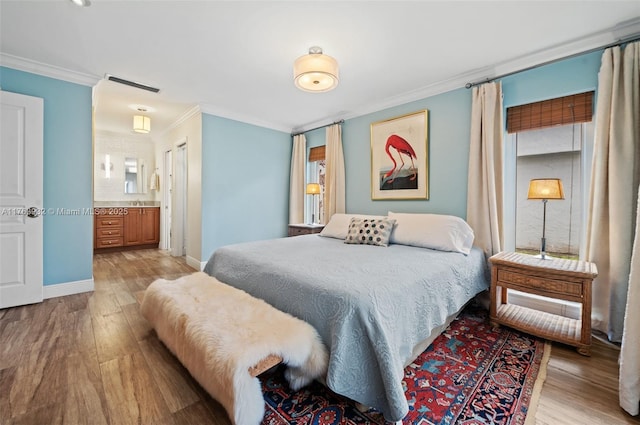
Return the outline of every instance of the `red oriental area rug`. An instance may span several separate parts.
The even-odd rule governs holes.
[[[493,327],[489,324],[487,311],[468,307],[413,363],[406,367],[403,383],[409,406],[409,412],[402,424],[432,425],[465,424],[523,425],[529,412],[537,406],[537,398],[546,375],[546,366],[550,352],[550,345],[539,339],[504,327]],[[316,382],[297,392],[291,391],[280,370],[273,373],[263,378],[262,386],[266,403],[266,413],[262,425],[280,425],[387,424],[380,413],[372,409],[362,413],[354,402],[332,392],[326,387]]]

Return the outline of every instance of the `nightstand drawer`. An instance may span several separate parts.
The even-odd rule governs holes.
[[[302,228],[296,227],[290,227],[288,231],[288,236],[296,236],[308,234],[310,233],[309,229]]]
[[[315,225],[295,224],[291,225],[291,223],[288,227],[288,237],[303,235],[314,234],[319,233],[323,230],[324,226],[320,225]]]
[[[523,274],[502,269],[498,269],[498,280],[506,283],[510,283],[523,286],[534,289],[548,291],[560,294],[564,294],[576,296],[582,296],[582,291],[583,285],[580,283],[575,283],[564,280],[559,280],[549,279]]]

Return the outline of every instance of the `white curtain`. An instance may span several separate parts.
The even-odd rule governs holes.
[[[345,213],[346,196],[345,191],[345,169],[342,143],[341,128],[341,124],[335,124],[328,127],[326,131],[325,166],[324,211],[324,223],[328,222],[334,213]]]
[[[611,341],[621,342],[623,333],[623,325],[629,287],[630,261],[635,228],[635,214],[638,186],[640,182],[640,130],[639,59],[640,42],[628,44],[624,49],[618,46],[604,50],[599,76],[594,148],[587,233],[586,259],[597,264],[598,275],[593,284],[593,295],[592,318],[593,328],[606,333]],[[640,299],[632,300],[635,309],[640,305]],[[638,327],[630,326],[629,331],[638,332]]]
[[[638,307],[640,303],[640,237],[637,226],[640,222],[638,206],[638,189],[640,182],[640,42],[629,43],[625,48],[618,46],[604,50],[599,76],[594,148],[587,241],[587,259],[596,263],[599,275],[594,281],[593,296],[593,327],[607,333],[611,341],[622,342],[619,379],[620,405],[632,415],[640,414],[640,318]]]
[[[305,187],[306,163],[306,138],[304,134],[293,136],[293,143],[291,164],[290,181],[289,212],[289,223],[292,224],[304,223]]]
[[[636,415],[640,414],[640,310],[638,306],[640,302],[640,192],[637,210],[635,240],[633,245],[629,283],[624,324],[625,330],[623,334],[620,361],[619,385],[620,403],[621,407],[631,414]]]
[[[501,251],[503,244],[503,185],[502,181],[503,169],[503,115],[501,82],[484,84],[473,88],[472,99],[471,127],[467,204],[467,221],[474,231],[475,235],[474,245],[482,248],[488,257]]]

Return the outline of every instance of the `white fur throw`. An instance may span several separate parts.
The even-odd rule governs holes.
[[[198,272],[173,281],[159,279],[152,283],[146,291],[141,306],[141,313],[154,327],[159,337],[204,388],[223,405],[235,425],[258,425],[262,420],[266,410],[259,380],[249,375],[249,368],[271,354],[280,355],[287,366],[285,376],[294,390],[301,388],[316,378],[324,377],[327,367],[327,351],[315,329],[305,322],[274,308],[262,300],[254,298],[245,292],[227,285],[204,273]]]

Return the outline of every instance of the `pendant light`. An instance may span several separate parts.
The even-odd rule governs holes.
[[[134,132],[146,134],[150,132],[150,118],[146,116],[142,115],[133,115],[133,130]]]

